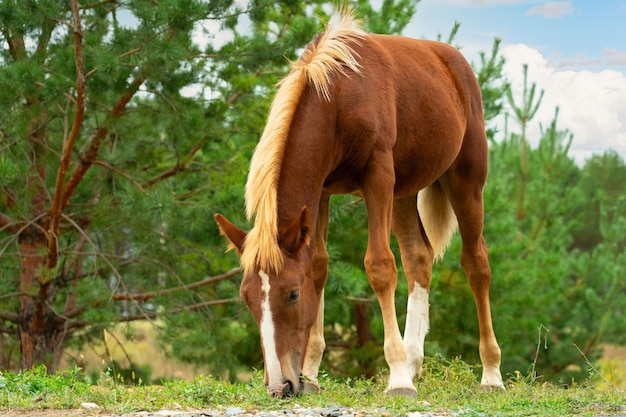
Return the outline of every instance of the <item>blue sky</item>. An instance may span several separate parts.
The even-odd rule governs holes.
[[[416,15],[403,33],[409,37],[434,39],[441,33],[446,39],[455,21],[462,22],[455,43],[470,61],[477,62],[479,51],[490,52],[495,36],[502,39],[502,54],[507,60],[503,73],[510,80],[514,92],[521,96],[522,84],[522,65],[529,65],[529,80],[545,91],[541,107],[530,127],[529,142],[536,145],[540,136],[540,124],[547,126],[554,117],[556,106],[559,108],[559,127],[570,131],[574,136],[570,154],[580,163],[595,153],[601,153],[609,149],[617,150],[626,161],[626,0],[547,1],[543,0],[423,0],[418,5]],[[505,121],[502,117],[494,123],[502,130]],[[516,130],[516,125],[510,125],[510,130]]]
[[[417,13],[404,34],[414,37],[434,38],[438,32],[447,35],[455,20],[461,21],[461,28],[456,41],[470,53],[482,46],[489,46],[496,36],[501,38],[504,45],[522,43],[539,50],[545,57],[564,67],[581,68],[585,66],[597,68],[609,68],[626,70],[626,0],[547,1],[493,0],[423,0],[418,4]],[[609,64],[608,56],[611,51],[619,51],[622,55],[619,64]],[[567,65],[567,61],[575,64]]]

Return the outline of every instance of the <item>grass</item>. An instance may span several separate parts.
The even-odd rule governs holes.
[[[202,409],[223,409],[236,406],[248,411],[274,411],[299,406],[313,408],[335,405],[351,407],[365,415],[380,416],[403,416],[413,412],[431,413],[440,412],[452,412],[465,416],[570,416],[626,414],[626,394],[603,380],[565,387],[542,383],[534,377],[515,375],[508,380],[506,391],[481,389],[474,368],[459,360],[446,361],[440,357],[427,359],[423,379],[417,382],[418,398],[388,397],[384,394],[386,378],[368,379],[337,379],[326,376],[321,377],[322,392],[288,399],[277,399],[269,397],[263,384],[261,372],[257,372],[248,384],[235,384],[205,376],[199,377],[192,381],[176,380],[160,385],[138,385],[131,387],[121,384],[115,375],[102,373],[97,381],[92,381],[78,367],[55,375],[47,375],[43,367],[17,373],[0,373],[0,410],[75,409],[87,402],[97,404],[101,411],[112,413],[128,413],[142,410],[153,411],[165,408]]]

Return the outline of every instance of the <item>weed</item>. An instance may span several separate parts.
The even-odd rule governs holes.
[[[336,379],[324,374],[320,377],[321,392],[288,399],[276,399],[269,396],[263,384],[263,372],[257,371],[248,383],[233,383],[207,376],[201,376],[191,381],[173,380],[161,385],[124,385],[124,379],[117,376],[110,370],[102,373],[97,380],[87,377],[78,367],[53,375],[48,375],[45,368],[38,367],[15,374],[7,372],[0,373],[0,409],[20,410],[49,408],[62,409],[78,408],[83,401],[95,403],[108,412],[125,413],[143,410],[156,410],[164,408],[211,409],[223,410],[228,407],[240,407],[248,411],[276,411],[298,406],[313,408],[339,405],[353,408],[366,415],[379,416],[404,416],[414,412],[427,413],[446,412],[461,416],[558,416],[596,414],[607,415],[626,412],[626,396],[616,388],[609,390],[596,389],[590,385],[572,385],[564,387],[543,383],[534,375],[517,374],[507,382],[507,391],[482,389],[475,374],[476,368],[457,358],[449,361],[438,355],[425,360],[423,378],[417,382],[418,398],[389,397],[384,394],[387,376],[382,374],[370,379]]]

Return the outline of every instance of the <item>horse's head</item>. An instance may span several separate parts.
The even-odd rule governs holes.
[[[280,397],[296,394],[302,390],[301,369],[310,330],[315,320],[317,312],[317,305],[315,289],[310,276],[310,264],[307,253],[304,249],[308,244],[311,231],[308,209],[305,208],[297,218],[287,227],[279,231],[278,240],[283,258],[282,266],[279,271],[261,269],[257,267],[252,271],[246,271],[240,287],[240,296],[253,314],[259,328],[265,364],[265,384],[272,395]],[[240,255],[246,250],[245,243],[247,233],[238,228],[221,215],[217,214],[215,218],[222,232],[237,250]]]

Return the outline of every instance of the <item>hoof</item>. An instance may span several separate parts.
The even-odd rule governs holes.
[[[296,392],[294,389],[293,383],[291,381],[287,381],[282,383],[267,385],[267,389],[271,396],[275,398],[285,398],[297,396],[299,395],[300,391]]]
[[[417,390],[414,388],[393,388],[395,389],[390,389],[386,390],[386,394],[389,396],[404,396],[410,398],[416,398],[417,396]]]
[[[288,388],[288,384],[277,384],[270,387],[268,385],[267,389],[270,395],[275,398],[282,398],[287,395]]]
[[[316,382],[310,381],[304,381],[303,384],[302,390],[305,394],[314,393],[318,393],[322,390],[321,389],[320,385]]]

